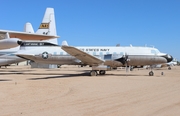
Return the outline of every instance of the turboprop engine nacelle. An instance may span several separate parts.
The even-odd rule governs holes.
[[[19,46],[18,41],[20,41],[20,39],[16,38],[7,38],[9,39],[4,39],[0,40],[0,50],[3,49],[7,49]]]

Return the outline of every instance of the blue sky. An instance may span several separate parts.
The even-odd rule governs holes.
[[[55,10],[57,32],[60,37],[59,40],[59,45],[63,40],[67,40],[70,45],[77,46],[114,46],[119,43],[122,46],[128,46],[131,44],[134,46],[153,46],[157,48],[162,52],[168,53],[179,60],[180,60],[180,0],[50,0],[52,1],[44,0],[1,0],[0,7],[1,14],[0,21],[0,29],[23,31],[24,25],[27,22],[31,22],[33,26],[34,30],[37,30],[44,14],[46,7],[53,7]]]

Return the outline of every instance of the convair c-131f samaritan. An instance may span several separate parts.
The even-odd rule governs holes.
[[[164,53],[161,53],[158,49],[150,47],[134,47],[130,46],[126,47],[101,47],[97,46],[91,47],[76,47],[68,46],[67,42],[63,42],[62,46],[61,47],[56,45],[45,43],[23,43],[22,41],[22,46],[39,46],[39,48],[35,50],[29,50],[17,52],[16,55],[22,58],[28,59],[38,63],[57,64],[62,65],[66,64],[73,65],[88,65],[92,66],[92,71],[90,71],[90,75],[92,76],[96,76],[98,71],[100,75],[104,75],[107,70],[111,70],[111,68],[115,68],[125,66],[139,66],[150,65],[166,63],[171,62],[173,58],[169,55]],[[148,75],[153,76],[154,75],[153,71],[151,71]]]
[[[20,58],[13,54],[14,53],[20,50],[23,51],[23,48],[20,47],[21,41],[33,41],[37,42],[40,41],[47,42],[55,44],[58,44],[57,38],[60,37],[56,35],[56,29],[55,18],[54,9],[52,8],[47,8],[44,15],[42,22],[39,27],[35,34],[31,24],[30,23],[26,23],[24,30],[26,32],[21,32],[5,30],[0,30],[0,66],[5,66],[11,64],[21,62],[26,60],[21,58]],[[28,49],[33,49],[33,47],[31,47]]]

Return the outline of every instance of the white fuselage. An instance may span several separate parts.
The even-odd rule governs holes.
[[[94,46],[92,47],[76,47],[79,49],[92,55],[104,60],[115,60],[117,61],[113,63],[121,62],[117,64],[108,64],[108,62],[107,61],[107,65],[112,65],[115,67],[124,65],[123,62],[116,60],[126,55],[128,55],[130,65],[149,65],[163,63],[167,63],[167,60],[164,58],[159,56],[163,56],[167,55],[164,53],[160,53],[158,49],[149,47],[107,47],[109,46],[103,47]],[[31,47],[22,47],[23,50],[20,51],[16,54],[21,54],[25,55],[21,57],[31,60],[32,60],[39,63],[56,64],[61,64],[59,65],[68,64],[82,64],[82,62],[76,58],[72,56],[71,56],[63,50],[62,50],[60,46],[51,46],[47,47],[41,46],[37,46],[36,49],[31,49]],[[44,58],[44,53],[46,53],[46,55]]]

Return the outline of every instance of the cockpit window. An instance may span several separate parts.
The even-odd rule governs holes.
[[[156,50],[157,55],[159,53],[161,52],[158,50]]]
[[[152,55],[153,54],[157,54],[161,52],[160,51],[156,49],[154,50],[155,49],[151,50]]]
[[[156,51],[155,50],[151,50],[152,55],[153,54],[156,54]]]

